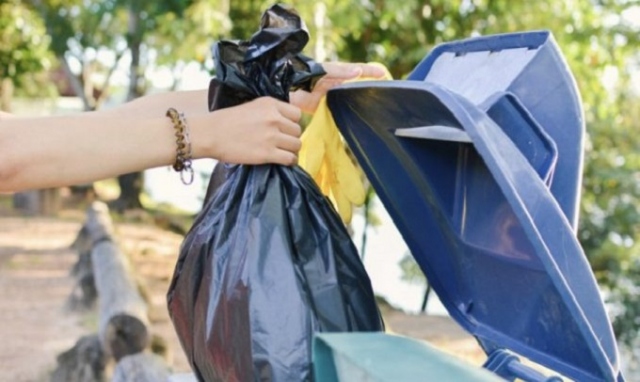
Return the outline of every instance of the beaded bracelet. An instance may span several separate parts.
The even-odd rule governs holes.
[[[179,112],[173,108],[169,108],[166,113],[166,116],[170,118],[173,124],[175,130],[176,144],[176,160],[172,167],[175,171],[180,172],[180,176],[182,181],[186,186],[192,183],[194,179],[194,172],[192,166],[192,156],[191,145],[188,126],[184,114]],[[185,179],[185,173],[187,173],[187,177]]]

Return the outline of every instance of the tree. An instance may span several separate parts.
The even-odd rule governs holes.
[[[77,0],[26,0],[40,16],[46,26],[47,32],[51,38],[50,50],[56,58],[72,90],[82,102],[84,111],[97,110],[108,97],[111,80],[121,59],[128,50],[121,32],[126,25],[126,21],[117,1]],[[93,192],[93,184],[75,185],[70,189],[79,197],[87,198]]]
[[[126,47],[123,40],[121,32],[126,23],[116,1],[48,0],[29,0],[30,4],[40,15],[46,26],[47,32],[51,37],[50,49],[58,60],[71,85],[74,92],[83,103],[84,110],[94,110],[100,107],[101,103],[108,97],[111,79],[117,68],[119,62],[126,52]],[[102,81],[97,81],[98,77],[102,77]]]
[[[49,40],[42,22],[31,10],[18,0],[0,1],[0,110],[11,112],[14,89],[18,91],[36,88],[40,90],[46,88],[46,70],[51,66],[50,57],[47,50]],[[31,191],[31,192],[18,193],[13,196],[14,207],[31,213],[46,212],[52,206],[53,198],[44,197],[53,195],[52,193]],[[44,96],[41,92],[38,96]]]
[[[179,67],[185,62],[196,60],[203,62],[206,55],[204,46],[212,41],[217,33],[228,25],[226,15],[217,10],[226,4],[226,0],[175,0],[159,2],[136,0],[28,0],[30,5],[40,14],[47,27],[47,31],[52,38],[51,50],[58,59],[68,78],[76,95],[82,100],[85,110],[96,110],[109,95],[111,80],[121,60],[129,58],[129,76],[126,99],[131,100],[145,94],[148,89],[145,72],[155,59],[161,64]],[[117,210],[142,207],[139,197],[143,189],[142,173],[125,174],[118,178],[121,190],[120,196],[113,206]],[[186,41],[194,44],[185,45]]]
[[[45,33],[44,26],[33,12],[18,0],[0,2],[0,79],[1,83],[0,94],[0,110],[11,111],[11,101],[15,87],[19,88],[28,85],[29,81],[33,79],[34,75],[49,68],[50,62],[47,52],[47,47],[49,40]]]
[[[126,100],[132,100],[144,94],[147,88],[144,73],[145,66],[150,64],[141,62],[143,50],[156,53],[160,64],[180,67],[186,62],[195,60],[203,64],[207,45],[211,43],[213,38],[225,28],[226,16],[223,12],[226,4],[222,2],[222,13],[217,6],[219,2],[208,0],[176,0],[160,2],[150,2],[139,0],[128,0],[126,4],[128,23],[126,38],[131,58],[129,73],[129,85]],[[113,204],[114,209],[121,210],[142,207],[139,197],[143,189],[143,173],[137,172],[118,177],[121,193],[119,198]]]

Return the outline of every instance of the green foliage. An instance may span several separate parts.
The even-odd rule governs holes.
[[[32,75],[48,68],[50,64],[47,49],[49,39],[45,33],[44,26],[33,12],[18,1],[0,1],[0,78],[10,78],[17,87],[23,86],[30,79]]]
[[[118,12],[116,1],[48,0],[33,0],[29,2],[34,9],[38,11],[44,22],[51,39],[51,50],[56,56],[61,57],[68,53],[78,56],[84,49],[91,48],[96,49],[100,47],[114,48],[115,41],[119,35],[118,32],[124,23]]]
[[[209,46],[216,36],[230,27],[226,13],[220,10],[225,0],[182,0],[160,1],[124,0],[27,0],[31,7],[37,11],[44,21],[48,32],[52,37],[51,50],[61,60],[82,68],[73,73],[72,81],[77,81],[76,92],[83,91],[88,94],[77,94],[86,100],[86,107],[90,109],[99,106],[99,99],[92,100],[93,92],[88,90],[97,86],[100,94],[108,94],[109,80],[121,58],[128,55],[132,58],[131,81],[141,82],[131,89],[138,95],[145,93],[146,87],[144,74],[147,67],[155,65],[181,68],[187,62],[195,61],[203,63],[208,54]],[[105,79],[102,84],[91,83],[92,73],[101,73]],[[105,62],[105,57],[111,58]]]
[[[191,2],[179,12],[167,12],[159,15],[157,27],[149,36],[145,43],[158,52],[157,65],[172,66],[179,62],[185,63],[191,61],[195,61],[203,65],[210,56],[210,49],[212,43],[231,28],[229,17],[221,0],[199,0]]]
[[[230,1],[229,14],[229,18],[232,22],[231,30],[226,38],[241,40],[247,40],[257,31],[260,24],[260,18],[262,14],[273,2],[266,0],[247,0],[245,1]]]
[[[637,348],[637,344],[640,344],[640,340],[638,337],[638,327],[640,327],[640,305],[638,302],[638,295],[640,295],[640,286],[638,282],[640,279],[640,261],[635,261],[634,267],[622,278],[616,281],[615,288],[610,291],[611,294],[610,299],[613,313],[617,319],[613,322],[614,331],[617,337],[630,348]]]
[[[413,257],[410,252],[407,252],[400,261],[399,265],[402,272],[402,280],[406,281],[413,284],[426,285],[426,277]]]

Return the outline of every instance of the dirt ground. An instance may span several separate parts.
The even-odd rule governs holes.
[[[66,211],[56,218],[16,216],[0,208],[0,382],[27,382],[48,380],[49,373],[55,368],[57,355],[73,346],[82,335],[95,333],[97,319],[95,310],[82,312],[72,311],[67,308],[67,301],[74,286],[70,271],[78,256],[70,247],[80,228],[85,215],[79,211]],[[150,305],[151,332],[163,338],[168,344],[167,361],[175,372],[187,372],[189,368],[167,313],[165,297],[182,237],[151,225],[116,222],[117,236],[122,249],[130,256],[139,281],[147,292]],[[390,331],[428,341],[443,350],[475,364],[482,364],[484,357],[476,342],[447,317],[416,315],[408,315],[398,311],[384,309],[385,320]]]

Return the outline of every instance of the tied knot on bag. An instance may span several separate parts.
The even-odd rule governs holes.
[[[212,48],[216,71],[216,77],[210,82],[209,105],[211,111],[241,104],[262,96],[269,96],[288,102],[290,92],[299,89],[310,91],[320,77],[326,74],[321,65],[301,53],[309,39],[307,27],[296,12],[291,8],[279,4],[271,7],[262,16],[260,28],[248,41],[224,40],[215,43]]]

